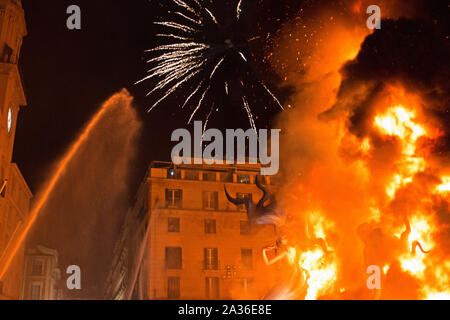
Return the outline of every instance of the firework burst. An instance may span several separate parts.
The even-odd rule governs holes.
[[[147,62],[150,66],[146,76],[137,83],[152,79],[156,82],[153,88],[148,92],[147,96],[155,96],[156,102],[147,110],[150,111],[173,94],[182,92],[185,98],[181,108],[189,107],[191,111],[188,123],[192,121],[196,115],[205,105],[209,105],[205,113],[205,125],[214,110],[218,110],[218,106],[227,102],[218,103],[218,97],[230,97],[232,88],[236,89],[239,100],[248,117],[250,125],[256,131],[256,126],[247,94],[259,87],[278,106],[283,109],[282,104],[262,80],[253,75],[250,58],[246,52],[248,44],[259,39],[264,39],[268,36],[253,35],[249,38],[242,35],[240,24],[245,17],[244,8],[244,0],[236,0],[232,18],[228,16],[223,18],[216,15],[214,11],[213,1],[191,0],[168,0],[168,5],[173,6],[174,11],[168,11],[168,20],[153,22],[162,28],[163,32],[156,35],[168,42],[145,51],[153,55]]]

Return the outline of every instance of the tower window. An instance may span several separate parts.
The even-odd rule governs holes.
[[[2,62],[6,63],[10,63],[12,62],[13,50],[13,49],[6,44],[5,44],[2,55]]]

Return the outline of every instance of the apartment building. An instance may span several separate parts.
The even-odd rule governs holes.
[[[262,192],[253,184],[260,171],[259,165],[184,165],[176,166],[171,163],[153,161],[136,196],[135,204],[129,211],[119,240],[116,245],[114,263],[109,275],[105,293],[106,299],[260,299],[267,288],[264,283],[254,283],[255,275],[264,275],[265,267],[262,257],[262,248],[276,240],[275,227],[249,224],[244,206],[235,206],[227,200],[224,191],[224,184],[232,196],[252,198],[256,202],[262,197]],[[272,193],[276,191],[274,177],[260,177],[263,183]]]

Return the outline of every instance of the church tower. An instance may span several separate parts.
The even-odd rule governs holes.
[[[16,124],[19,108],[26,105],[26,101],[24,92],[18,67],[18,62],[23,38],[26,34],[26,30],[24,14],[20,0],[0,0],[0,153],[1,157],[0,170],[0,184],[3,185],[8,176],[8,168],[11,162],[14,142]]]
[[[12,163],[12,157],[17,120],[20,108],[26,105],[26,100],[18,65],[23,38],[26,34],[26,27],[24,13],[20,0],[0,0],[0,269],[8,256],[11,248],[21,231],[28,216],[30,204],[31,193],[16,164]],[[0,281],[0,299],[19,299],[22,291],[23,263],[23,247],[16,255],[4,277]]]

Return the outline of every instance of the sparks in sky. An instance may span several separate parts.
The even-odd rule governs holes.
[[[248,43],[265,37],[257,35],[244,36],[239,22],[246,18],[244,13],[245,1],[241,0],[236,1],[236,7],[233,11],[234,17],[219,17],[214,13],[214,1],[188,0],[168,0],[168,4],[174,7],[174,11],[168,11],[167,21],[157,21],[153,23],[161,27],[163,31],[156,35],[166,40],[166,44],[159,45],[146,51],[153,55],[147,62],[150,66],[146,76],[137,83],[153,79],[154,84],[147,96],[155,96],[156,102],[147,110],[150,111],[174,93],[185,94],[181,108],[189,107],[191,111],[188,123],[192,121],[203,105],[212,106],[205,112],[206,124],[214,108],[218,111],[218,106],[226,103],[217,101],[219,97],[226,97],[231,94],[231,90],[236,89],[240,96],[239,100],[247,114],[251,128],[257,130],[247,94],[259,86],[271,100],[283,110],[282,104],[263,81],[252,75],[250,59],[248,52]]]

